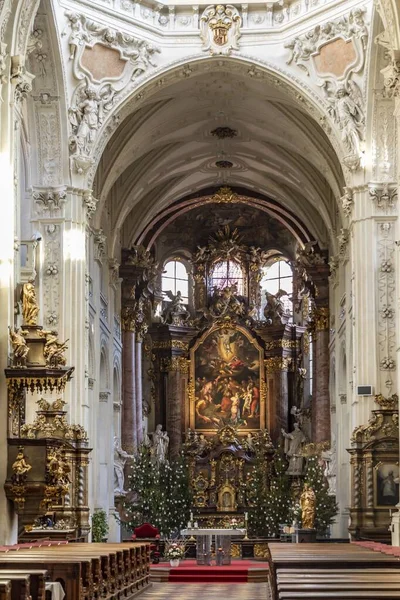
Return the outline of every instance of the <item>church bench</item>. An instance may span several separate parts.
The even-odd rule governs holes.
[[[47,570],[21,569],[0,569],[0,578],[6,578],[9,576],[21,574],[30,576],[30,590],[33,600],[45,600],[45,583],[47,579]]]
[[[90,600],[98,598],[105,598],[129,597],[147,584],[150,564],[148,544],[88,544],[84,543],[53,547],[32,547],[20,550],[16,553],[0,553],[0,568],[22,568],[26,570],[45,566],[48,571],[49,578],[54,581],[60,580],[66,592],[66,600]]]
[[[0,571],[7,568],[28,570],[31,569],[38,570],[45,568],[51,581],[60,581],[66,594],[66,600],[92,600],[92,574],[91,560],[88,558],[75,558],[66,556],[62,557],[49,554],[30,556],[21,551],[16,555],[8,553],[5,555],[0,554]]]
[[[6,579],[0,579],[0,600],[12,600],[11,593],[11,581],[10,581]]]
[[[370,591],[359,590],[337,591],[321,591],[317,592],[313,591],[307,591],[301,592],[297,590],[289,592],[284,592],[280,593],[279,598],[281,600],[296,600],[302,598],[316,600],[325,600],[329,598],[333,598],[336,600],[350,600],[354,599],[361,600],[396,600],[400,598],[400,592],[392,591],[381,591],[377,589]]]
[[[9,572],[2,574],[1,572],[0,574],[3,578],[11,582],[11,600],[31,600],[30,587],[30,575],[26,573],[11,574]]]
[[[393,579],[386,570],[390,569],[396,585],[396,575],[400,580],[400,558],[376,552],[366,548],[352,545],[318,543],[314,544],[297,544],[290,547],[283,544],[270,543],[268,548],[270,572],[270,584],[273,600],[284,598],[321,597],[312,595],[327,593],[326,597],[342,597],[342,592],[349,595],[342,598],[350,597],[356,589],[346,590],[351,583],[351,578],[357,577],[357,581],[363,580],[367,586],[374,586],[373,596],[364,596],[378,598],[377,593],[380,588],[380,581],[391,583]],[[398,594],[400,599],[400,586],[395,590],[384,590],[393,594]],[[340,586],[332,590],[328,589],[330,584]],[[369,572],[366,578],[362,579],[363,574]],[[380,568],[385,570],[379,575]],[[306,587],[315,585],[314,589]],[[369,594],[369,589],[363,591]],[[328,595],[332,592],[333,596]]]

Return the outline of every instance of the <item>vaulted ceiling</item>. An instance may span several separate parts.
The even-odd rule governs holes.
[[[184,78],[165,89],[161,88],[122,122],[105,149],[96,177],[95,188],[103,209],[103,225],[122,237],[122,246],[128,246],[135,241],[144,227],[159,211],[180,199],[199,193],[203,189],[226,185],[270,198],[295,214],[307,227],[322,246],[329,247],[331,233],[338,225],[336,198],[340,197],[344,183],[341,168],[330,142],[319,125],[302,110],[301,102],[287,96],[279,85],[267,85],[264,81],[231,74],[227,68],[224,72],[204,73],[190,79]],[[211,132],[220,127],[228,127],[236,132],[234,136],[221,139]]]

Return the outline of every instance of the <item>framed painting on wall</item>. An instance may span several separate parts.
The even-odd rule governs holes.
[[[265,386],[263,366],[263,350],[245,328],[231,325],[212,327],[200,338],[191,351],[190,408],[190,427],[195,430],[214,431],[226,425],[230,425],[248,431],[266,428],[265,401]]]
[[[375,468],[375,501],[376,507],[394,507],[399,501],[399,468],[398,463],[378,463]]]

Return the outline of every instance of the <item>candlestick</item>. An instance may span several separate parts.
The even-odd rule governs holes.
[[[244,540],[248,540],[249,539],[247,534],[248,522],[248,514],[246,511],[244,514],[245,523],[245,527],[246,533],[245,532]]]

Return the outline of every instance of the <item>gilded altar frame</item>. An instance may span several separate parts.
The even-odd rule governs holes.
[[[244,337],[254,350],[258,362],[257,369],[257,375],[259,395],[259,417],[257,426],[239,424],[235,427],[239,433],[245,434],[262,429],[269,428],[268,417],[266,409],[267,390],[265,377],[264,362],[264,351],[249,330],[242,326],[230,321],[216,324],[203,333],[196,342],[190,351],[190,376],[187,391],[187,402],[189,418],[189,427],[193,430],[206,434],[214,434],[219,428],[228,423],[216,424],[202,427],[198,427],[196,421],[196,404],[199,399],[196,393],[196,379],[199,375],[196,371],[196,354],[207,339],[218,333],[230,332],[240,334]]]

